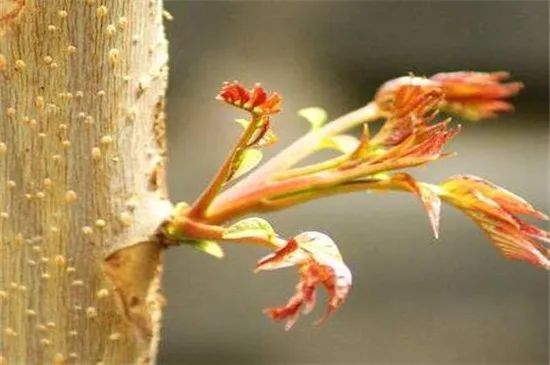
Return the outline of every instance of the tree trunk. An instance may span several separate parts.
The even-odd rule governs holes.
[[[164,185],[164,99],[167,69],[167,47],[162,20],[162,0],[0,0],[0,364],[145,364],[154,362],[158,338],[162,301],[159,290],[163,246],[156,234],[157,227],[169,214],[171,208]]]

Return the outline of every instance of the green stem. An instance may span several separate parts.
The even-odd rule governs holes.
[[[285,180],[287,179],[314,173],[329,169],[337,166],[348,159],[349,159],[349,155],[344,154],[328,160],[313,164],[302,167],[292,169],[284,171],[277,173],[273,176],[273,180]]]

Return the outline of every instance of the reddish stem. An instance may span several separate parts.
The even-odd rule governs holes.
[[[207,187],[193,204],[188,214],[189,217],[200,218],[204,216],[204,214],[216,196],[223,185],[227,180],[232,168],[235,158],[245,149],[257,126],[262,120],[262,116],[253,115],[252,120],[245,130],[244,130],[236,144],[218,171]]]
[[[232,217],[231,212],[242,212],[251,203],[270,196],[261,194],[269,194],[273,189],[278,190],[269,181],[275,173],[288,169],[314,152],[321,141],[325,138],[342,133],[362,123],[367,123],[379,119],[382,115],[376,103],[372,102],[363,107],[336,119],[317,131],[309,133],[299,139],[271,159],[238,183],[222,193],[214,199],[205,217],[208,222],[222,222]],[[280,182],[279,185],[288,185],[289,183]],[[304,177],[306,184],[309,177]],[[283,187],[282,193],[286,192]]]

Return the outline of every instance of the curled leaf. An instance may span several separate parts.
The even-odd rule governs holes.
[[[327,120],[328,116],[325,110],[319,107],[308,107],[298,111],[298,115],[306,119],[311,125],[312,131],[315,131],[322,127]]]
[[[224,83],[217,97],[217,99],[245,110],[256,115],[265,115],[265,116],[278,113],[280,110],[282,99],[276,92],[270,95],[263,89],[259,83],[256,84],[253,89],[248,90],[241,84],[237,81]]]
[[[327,290],[329,298],[327,312],[315,324],[320,324],[344,303],[352,284],[352,276],[333,240],[325,234],[317,232],[304,232],[289,240],[284,247],[258,261],[255,271],[272,270],[296,265],[299,269],[300,279],[295,292],[285,306],[265,309],[265,313],[276,321],[287,320],[285,327],[288,331],[298,319],[302,306],[306,315],[312,310],[315,303],[315,290],[320,284]]]
[[[224,230],[222,238],[225,239],[238,239],[248,237],[256,237],[263,238],[267,240],[270,240],[277,235],[274,230],[270,224],[264,219],[257,217],[252,217],[237,222]]]

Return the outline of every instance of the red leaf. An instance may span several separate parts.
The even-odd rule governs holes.
[[[527,223],[515,214],[524,214],[539,218],[547,218],[544,214],[534,209],[528,202],[503,188],[483,179],[468,175],[458,175],[446,179],[440,186],[444,192],[444,198],[452,204],[464,211],[469,216],[484,230],[496,247],[500,249],[507,258],[527,261],[534,265],[550,269],[550,253],[543,243],[549,243],[549,232]]]
[[[275,252],[261,259],[256,266],[256,271],[272,270],[295,265],[299,267],[300,280],[295,293],[283,307],[267,308],[264,312],[274,320],[287,320],[285,327],[288,331],[295,324],[303,306],[305,315],[312,310],[315,303],[315,291],[317,286],[322,285],[328,291],[329,299],[327,311],[315,324],[321,323],[344,303],[350,289],[352,279],[350,271],[344,263],[336,245],[327,235],[317,232],[304,232],[289,240],[285,246]]]
[[[513,110],[513,105],[503,99],[516,95],[523,88],[523,84],[519,82],[502,83],[509,78],[508,72],[497,72],[489,73],[465,71],[458,72],[440,73],[432,76],[430,79],[438,84],[443,90],[445,97],[445,102],[442,106],[443,108],[473,120],[495,117],[499,112],[507,112]]]
[[[437,193],[432,190],[429,186],[425,186],[418,184],[416,180],[411,175],[404,173],[397,173],[390,178],[391,182],[399,185],[412,192],[420,198],[428,214],[435,238],[438,238],[439,234],[439,228],[441,205],[441,201]]]
[[[436,103],[428,102],[422,107],[426,110],[440,108],[472,120],[476,120],[494,117],[499,113],[513,110],[513,106],[506,99],[517,94],[523,88],[523,84],[519,82],[502,82],[509,78],[509,74],[505,72],[495,72],[491,73],[464,71],[459,72],[439,73],[428,78],[410,76],[400,77],[386,82],[378,90],[375,99],[380,108],[387,111],[392,111],[396,108],[401,108],[406,115],[408,108],[402,108],[400,103],[404,103],[411,107],[415,106],[414,97],[409,94],[412,88],[423,90],[426,94],[435,90],[443,95],[443,99]],[[408,89],[402,89],[405,85]]]
[[[224,83],[217,97],[217,99],[221,100],[229,104],[236,106],[256,115],[265,115],[265,116],[278,113],[280,110],[282,99],[276,92],[268,96],[265,90],[257,83],[252,90],[247,90],[243,85],[236,81],[230,83],[228,82]]]

